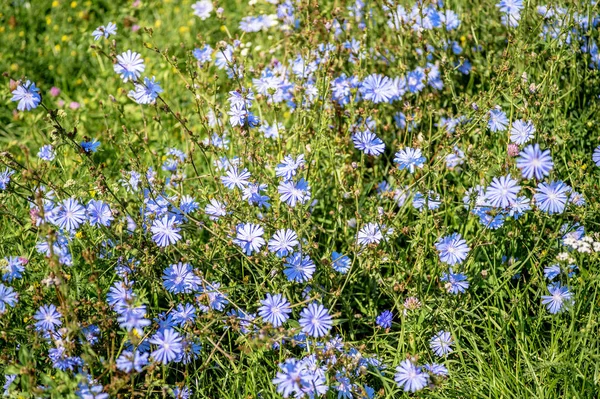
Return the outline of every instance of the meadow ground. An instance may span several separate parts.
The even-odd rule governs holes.
[[[600,6],[594,1],[464,0],[401,2],[386,0],[117,1],[7,0],[0,3],[0,229],[0,370],[6,398],[400,398],[597,398],[600,387],[600,205],[599,52]]]

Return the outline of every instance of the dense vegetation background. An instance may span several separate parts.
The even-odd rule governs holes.
[[[14,1],[0,4],[0,69],[3,73],[0,115],[0,252],[4,288],[0,290],[0,369],[6,376],[5,394],[10,397],[141,397],[262,398],[288,397],[396,398],[408,395],[445,398],[534,397],[597,397],[600,386],[599,290],[600,170],[593,151],[600,145],[598,49],[599,9],[594,1],[553,3],[508,1],[389,2],[385,1],[215,1],[207,19],[194,14],[193,1]],[[149,104],[136,103],[129,91],[146,89],[115,74],[116,57],[129,50],[140,53],[145,67],[141,77],[155,77],[164,91]],[[289,253],[278,256],[267,243],[280,228],[297,233],[296,253],[314,263],[314,274],[294,282],[284,270],[289,264],[304,272],[307,267]],[[108,204],[111,222],[93,224],[88,206],[84,221],[71,230],[64,225],[65,201],[70,198],[87,207],[91,200]],[[516,157],[534,142],[551,151],[553,169],[539,178],[524,177]],[[490,205],[493,179],[509,175],[517,181],[530,209]],[[295,187],[299,200],[293,207],[283,196],[277,167],[287,155],[305,157],[292,182],[304,177],[310,188]],[[314,301],[324,306],[334,322],[324,337],[310,337],[301,314]],[[184,337],[188,357],[160,363],[156,337],[169,329]],[[267,294],[283,294],[291,305],[290,319],[278,327],[258,314]],[[568,202],[556,213],[540,207],[539,186],[556,180],[570,186]],[[38,87],[42,103],[30,111],[18,111],[12,92],[29,80]],[[450,263],[437,243],[458,232],[469,247],[464,259]],[[180,238],[161,247],[152,229],[166,215],[175,217]],[[253,251],[240,244],[240,224],[264,227],[264,245]],[[552,281],[561,281],[571,295],[553,313],[542,301]],[[232,190],[221,178],[235,161],[252,176]],[[194,270],[182,278],[195,288],[170,288],[172,267],[182,262]],[[117,359],[136,350],[147,355],[139,370],[125,371]],[[424,381],[418,390],[398,381],[405,360]],[[60,326],[45,327],[35,315],[52,303],[60,314]],[[356,135],[368,131],[376,134],[386,147],[369,154]],[[525,142],[516,143],[510,136],[518,119],[536,127]],[[420,149],[425,159],[411,158],[414,170],[402,166],[397,153],[406,148]],[[236,95],[257,120],[232,122]],[[442,331],[451,335],[451,349],[437,355],[432,338]],[[376,91],[366,83],[374,73],[398,80]],[[93,30],[115,22],[117,34],[94,41]],[[180,323],[171,319],[187,303],[196,314]],[[274,15],[252,32],[245,17]],[[448,275],[466,277],[469,287],[459,294]],[[508,120],[498,129],[491,120],[497,106]],[[441,374],[420,368],[433,362],[448,369]],[[111,303],[111,287],[131,290]],[[193,50],[212,46],[204,63]],[[377,317],[387,310],[393,313],[391,325]],[[38,155],[44,145],[52,145],[52,157]],[[460,24],[452,27],[446,10],[452,10]],[[225,206],[223,213],[209,207],[213,200]],[[287,359],[298,359],[306,369],[296,368]],[[398,5],[407,9],[407,18],[399,17]],[[101,144],[96,150],[85,149],[96,140]],[[19,298],[11,304],[9,286]],[[274,381],[280,372],[288,382]]]

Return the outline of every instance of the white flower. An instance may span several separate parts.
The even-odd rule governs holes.
[[[114,66],[114,71],[121,76],[124,82],[130,80],[134,81],[138,79],[140,75],[145,69],[144,62],[139,53],[128,50],[127,52],[123,53],[117,57],[117,62]]]
[[[213,5],[211,1],[207,0],[201,0],[192,5],[192,7],[194,10],[194,15],[198,16],[200,19],[204,20],[210,17],[210,15],[213,10]]]

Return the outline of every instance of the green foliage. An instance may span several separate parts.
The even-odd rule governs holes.
[[[33,315],[42,304],[54,303],[60,308],[73,347],[111,397],[170,397],[173,387],[187,385],[201,398],[279,398],[272,381],[281,361],[304,353],[292,344],[277,352],[270,347],[288,332],[259,324],[260,334],[241,334],[239,320],[210,312],[200,315],[192,330],[203,346],[199,359],[188,365],[151,365],[141,374],[128,375],[117,370],[115,361],[133,335],[120,328],[114,312],[105,301],[109,287],[118,279],[114,268],[124,259],[135,258],[135,292],[151,319],[185,301],[163,288],[162,273],[171,263],[188,262],[199,270],[204,281],[219,281],[231,308],[255,313],[266,293],[284,293],[294,307],[288,330],[298,329],[297,316],[308,301],[303,292],[306,285],[287,282],[282,272],[282,261],[265,250],[249,257],[231,242],[238,222],[264,223],[267,239],[279,228],[294,228],[317,267],[309,297],[321,301],[335,318],[333,333],[363,353],[377,356],[389,368],[379,371],[369,367],[362,377],[384,398],[408,396],[393,382],[394,367],[411,355],[421,363],[435,361],[428,340],[441,329],[451,332],[455,349],[443,362],[451,375],[437,387],[414,395],[439,398],[514,398],[595,397],[600,389],[600,273],[598,253],[571,253],[579,272],[569,280],[575,304],[566,312],[551,316],[539,300],[548,290],[543,270],[564,250],[562,226],[584,225],[587,235],[600,232],[599,173],[590,156],[600,142],[598,118],[599,74],[578,46],[540,38],[544,20],[535,13],[535,2],[528,2],[516,29],[503,26],[494,1],[449,0],[445,6],[459,14],[462,23],[456,33],[440,29],[415,33],[408,28],[389,30],[382,1],[365,1],[372,14],[365,28],[336,41],[327,27],[351,2],[304,0],[297,6],[298,30],[244,33],[237,27],[244,16],[276,12],[271,3],[219,2],[225,13],[203,21],[192,15],[190,0],[138,2],[17,0],[0,4],[0,68],[4,73],[0,115],[0,173],[6,166],[16,171],[9,190],[0,191],[0,257],[21,256],[28,259],[24,278],[10,283],[19,294],[19,303],[0,317],[0,372],[19,375],[11,397],[73,397],[82,378],[51,368],[47,340],[33,330]],[[484,228],[462,203],[465,192],[476,185],[488,186],[493,176],[521,176],[513,157],[508,156],[509,130],[492,134],[487,128],[488,111],[499,104],[511,120],[531,120],[536,127],[535,141],[551,150],[554,166],[550,180],[562,180],[587,199],[584,207],[571,206],[563,215],[549,215],[536,209],[496,230]],[[319,43],[340,43],[355,36],[369,55],[355,64],[347,62],[348,54],[337,51],[313,74],[319,97],[312,105],[294,109],[258,98],[252,110],[263,122],[284,124],[286,130],[279,139],[266,139],[259,130],[229,126],[227,92],[249,86],[275,58],[286,66],[300,54],[309,60]],[[459,42],[465,52],[435,51],[431,62],[439,63],[444,88],[390,104],[351,103],[344,108],[330,101],[331,82],[342,73],[362,79],[375,72],[398,77],[428,61],[419,51],[429,44],[439,51],[450,38]],[[37,226],[30,216],[30,207],[41,205],[40,186],[53,190],[57,198],[100,199],[109,202],[116,216],[110,228],[81,227],[69,245],[74,265],[66,266],[36,251],[35,244],[56,237],[56,228],[48,224]],[[148,166],[159,173],[154,192],[177,198],[191,194],[201,206],[182,226],[183,241],[160,249],[142,229],[143,192],[128,192],[121,183],[128,171],[146,172]],[[224,188],[213,162],[222,157],[239,156],[257,182],[268,184],[272,207],[264,218],[236,192]],[[165,91],[154,105],[138,105],[126,96],[134,84],[122,82],[112,69],[116,56],[129,49],[142,53],[146,67],[144,76],[155,76]],[[471,252],[462,267],[472,286],[464,295],[449,295],[440,276],[448,269],[438,258],[434,244],[439,238],[456,232],[467,238]],[[304,174],[318,203],[291,208],[279,200],[275,167],[286,154],[305,154]],[[238,39],[243,43],[233,61],[246,71],[242,79],[229,79],[224,71],[198,65],[191,51],[208,43],[218,50]],[[352,125],[372,116],[387,150],[379,157],[370,157],[353,148]],[[416,191],[439,193],[443,204],[435,210],[416,211],[410,197],[399,207],[392,193],[376,194],[381,180]],[[9,81],[30,79],[40,87],[44,106],[29,112],[16,112]],[[368,222],[379,222],[395,229],[392,237],[378,246],[360,247],[356,242],[357,231]],[[414,176],[394,167],[394,152],[407,146],[422,149],[428,161]],[[180,148],[188,157],[174,176],[161,170],[168,148]],[[216,223],[201,212],[213,197],[227,203],[228,214]],[[80,329],[93,323],[100,327],[103,337],[98,345],[79,344]],[[111,20],[119,26],[117,37],[94,42],[90,32]],[[335,272],[330,263],[333,250],[350,256],[353,268],[345,275]],[[465,164],[452,170],[446,167],[445,157],[457,145],[465,152]],[[598,14],[598,10],[588,2],[568,2],[569,14]],[[376,327],[375,317],[386,308],[396,315],[391,330]],[[468,120],[449,135],[439,118],[462,115]],[[52,144],[58,154],[54,162],[43,162],[35,155],[44,144]],[[419,125],[413,129],[397,127],[392,117],[400,110]],[[212,134],[228,131],[229,149],[217,148],[208,141]],[[98,153],[84,153],[78,143],[95,138],[102,142]],[[214,128],[209,125],[209,113],[222,114],[224,123]],[[473,70],[465,76],[455,66],[468,58]],[[531,198],[537,183],[522,181],[523,192]],[[405,300],[416,297],[422,306],[406,312]],[[126,215],[136,220],[138,232],[129,235]],[[48,94],[53,85],[62,91],[56,98]],[[182,183],[176,187],[165,182],[167,176]],[[598,38],[598,27],[588,29],[590,37]],[[118,244],[112,250],[105,245],[108,239]],[[563,33],[576,24],[567,20]],[[333,388],[326,397],[338,397]]]

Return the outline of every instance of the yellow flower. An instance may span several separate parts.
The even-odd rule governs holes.
[[[80,239],[82,236],[83,235],[81,231],[77,231],[77,233],[75,235],[76,238]]]
[[[24,37],[25,36],[25,32],[24,31],[20,31],[18,35],[20,36],[18,37]]]
[[[71,8],[75,8],[77,6],[77,2],[76,1],[72,1],[70,5],[71,5]]]
[[[54,47],[55,51],[60,51],[61,49],[61,48],[60,44],[56,44]]]
[[[158,28],[160,27],[162,23],[161,20],[156,20],[154,24],[155,27]]]
[[[68,41],[69,39],[70,38],[66,35],[64,35],[61,37],[61,41],[64,42]]]
[[[52,7],[58,7],[59,5],[59,1],[55,0],[52,2]]]
[[[186,26],[182,26],[180,27],[179,28],[179,33],[183,34],[189,32],[189,28]]]

